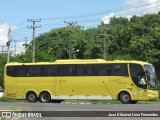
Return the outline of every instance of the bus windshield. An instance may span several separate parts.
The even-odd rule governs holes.
[[[148,89],[155,90],[159,89],[158,88],[158,83],[155,71],[154,67],[151,65],[145,65],[144,68],[145,66],[146,76],[147,74],[148,85]]]

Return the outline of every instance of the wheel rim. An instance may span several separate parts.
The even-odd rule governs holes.
[[[42,97],[42,101],[45,102],[45,101],[49,101],[50,98],[49,97],[47,94],[44,94]]]
[[[41,92],[39,99],[40,97],[39,101],[43,103],[47,103],[51,101],[51,98],[49,93],[45,92],[43,92],[42,94]]]
[[[29,100],[33,102],[34,100],[35,102],[35,95],[31,94],[30,94],[28,98]]]
[[[123,94],[122,99],[122,100],[124,103],[128,103],[130,100],[130,98],[128,94]]]

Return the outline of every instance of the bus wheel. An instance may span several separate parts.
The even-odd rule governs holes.
[[[37,102],[37,96],[35,92],[28,92],[27,94],[27,98],[26,99],[30,102]]]
[[[39,101],[42,103],[49,103],[51,101],[51,97],[49,93],[47,92],[42,92],[39,97]]]
[[[129,104],[131,100],[131,98],[128,92],[122,92],[121,94],[120,92],[119,100],[124,104]]]
[[[131,99],[130,104],[135,104],[139,101],[137,100],[132,100]]]

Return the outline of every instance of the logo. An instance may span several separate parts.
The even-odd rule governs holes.
[[[2,112],[2,117],[9,118],[11,117],[11,112]]]

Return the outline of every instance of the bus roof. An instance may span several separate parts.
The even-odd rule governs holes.
[[[70,59],[68,60],[57,60],[54,62],[59,63],[65,63],[68,62],[66,63],[72,62],[70,63],[75,62],[106,62],[106,60],[100,59]]]
[[[118,60],[108,61],[101,59],[72,59],[70,60],[57,60],[53,62],[44,62],[30,63],[24,63],[12,62],[5,64],[8,65],[36,65],[34,64],[39,65],[41,65],[46,64],[44,65],[55,64],[94,64],[98,63],[96,64],[105,63],[111,63],[109,64],[114,63],[130,63],[145,64],[151,64],[146,62],[141,61],[129,60]]]

